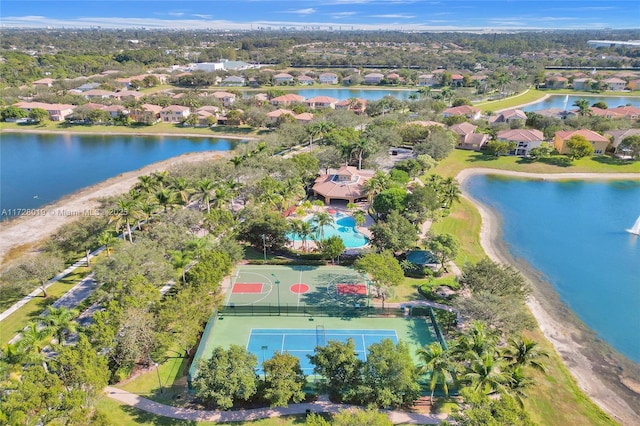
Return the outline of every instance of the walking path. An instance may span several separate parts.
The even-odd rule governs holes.
[[[166,417],[189,421],[210,421],[223,423],[232,422],[248,421],[272,417],[278,417],[286,415],[304,414],[308,411],[315,413],[335,413],[342,409],[354,408],[355,406],[343,404],[334,404],[325,400],[321,400],[311,403],[292,404],[285,408],[261,408],[231,411],[199,410],[170,406],[158,403],[132,393],[113,387],[106,387],[105,391],[107,396],[124,404],[135,407],[143,411]],[[389,417],[393,423],[424,424],[439,424],[445,419],[446,415],[425,414],[409,412],[393,411],[386,411]]]
[[[39,296],[42,292],[42,288],[40,286],[32,292],[0,314],[0,321],[5,319],[34,298]],[[87,264],[86,257],[78,261],[47,282],[45,289],[49,287],[53,284],[71,273],[79,267],[88,265]],[[88,255],[90,260],[105,249],[104,245]],[[71,291],[75,290],[75,286]]]

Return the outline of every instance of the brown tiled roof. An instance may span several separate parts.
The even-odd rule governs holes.
[[[581,130],[569,131],[559,131],[554,134],[563,140],[566,140],[570,138],[575,135],[580,135],[584,137],[587,141],[596,142],[609,142],[609,140],[603,136],[597,133],[587,129],[579,129]]]
[[[467,122],[463,122],[463,123],[456,124],[452,126],[451,126],[450,130],[457,134],[461,136],[464,136],[468,134],[474,133],[477,126]]]
[[[536,129],[511,129],[497,132],[497,138],[510,141],[522,142],[544,141],[544,136],[542,132]]]

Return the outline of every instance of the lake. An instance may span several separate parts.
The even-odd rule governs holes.
[[[152,136],[116,136],[96,135],[3,133],[0,145],[0,210],[6,210],[36,208],[50,203],[81,188],[95,184],[124,172],[135,170],[150,164],[189,152],[216,151],[226,151],[234,149],[239,142],[216,138],[199,138]],[[12,215],[2,214],[2,220]]]
[[[589,327],[619,352],[640,363],[640,336],[637,331],[640,323],[640,237],[626,232],[640,215],[640,181],[591,182],[579,181],[558,182],[508,179],[494,176],[475,176],[464,185],[473,197],[500,214],[502,221],[503,237],[514,259],[526,261],[536,270],[541,271],[566,305]]]
[[[609,108],[630,104],[634,106],[640,107],[640,97],[599,96],[561,95],[553,95],[542,101],[523,107],[522,110],[526,112],[536,111],[541,109],[558,108],[565,110],[577,109],[578,108],[572,105],[578,100],[582,98],[588,100],[590,106],[597,102],[605,102]]]
[[[392,96],[400,100],[407,100],[411,94],[417,94],[418,87],[400,90],[376,89],[359,89],[337,88],[315,88],[299,89],[289,93],[295,93],[308,99],[317,96],[327,96],[335,98],[341,101],[350,98],[361,98],[369,101],[373,101],[381,99],[386,96]],[[252,96],[253,92],[247,95]]]

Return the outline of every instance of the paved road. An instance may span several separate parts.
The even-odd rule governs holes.
[[[197,410],[170,406],[158,403],[132,393],[113,387],[106,387],[105,391],[107,396],[124,404],[158,415],[182,420],[193,421],[238,422],[273,417],[279,417],[284,415],[303,414],[310,410],[310,412],[319,412],[334,413],[340,410],[355,407],[350,405],[340,404],[334,404],[324,400],[311,403],[292,404],[285,408],[262,408],[232,411]],[[395,423],[425,424],[438,424],[447,417],[443,415],[425,414],[396,411],[388,411],[389,418]]]

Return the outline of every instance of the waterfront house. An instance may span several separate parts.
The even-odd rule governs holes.
[[[131,119],[137,122],[147,124],[153,124],[160,121],[160,111],[163,109],[160,106],[152,104],[143,104],[138,107],[131,110],[129,115]]]
[[[123,115],[127,115],[129,112],[126,108],[121,105],[110,105],[102,108],[102,110],[108,112],[111,118],[115,118],[122,114]]]
[[[39,102],[19,102],[13,105],[29,113],[33,109],[37,108],[46,110],[49,115],[49,119],[52,121],[64,121],[67,116],[71,115],[76,106],[67,104],[51,104]]]
[[[464,122],[451,126],[450,130],[458,136],[458,142],[456,146],[459,149],[479,151],[489,140],[489,135],[475,132],[478,127],[468,122]]]
[[[222,80],[221,85],[226,86],[244,86],[245,84],[245,79],[244,77],[236,76],[227,76]]]
[[[169,105],[161,110],[160,113],[161,120],[166,123],[180,123],[184,121],[190,114],[190,108],[185,106],[175,105]]]
[[[545,83],[546,87],[552,89],[562,89],[566,88],[568,83],[568,79],[564,77],[560,76],[553,76],[549,78],[548,78]]]
[[[273,76],[274,81],[279,85],[285,85],[293,83],[294,79],[295,78],[291,75],[287,73],[280,73]]]
[[[542,132],[536,129],[511,129],[509,130],[502,130],[497,133],[497,140],[504,142],[512,142],[516,143],[516,149],[509,154],[519,156],[529,156],[531,149],[539,147],[544,141],[544,136]]]
[[[606,84],[609,90],[614,91],[623,91],[626,89],[627,83],[625,80],[618,78],[614,77],[602,80],[602,83]]]
[[[320,84],[331,84],[333,85],[338,83],[338,75],[334,73],[323,73],[319,75],[319,80]]]
[[[458,115],[462,115],[472,120],[476,120],[480,118],[481,114],[481,110],[477,108],[467,105],[463,105],[461,106],[448,108],[443,111],[443,117],[448,117]]]
[[[591,78],[579,78],[573,80],[573,86],[574,90],[581,91],[587,91],[591,90],[594,83],[597,81]]]
[[[624,158],[630,158],[631,150],[620,149],[620,143],[626,138],[632,136],[640,136],[640,129],[626,129],[624,130],[613,130],[605,132],[605,137],[610,138],[611,142],[611,147],[615,155]]]
[[[285,106],[289,106],[296,103],[302,103],[305,99],[304,97],[293,93],[282,95],[274,98],[269,101],[273,106],[278,107]]]
[[[511,109],[500,112],[494,122],[495,123],[505,123],[510,124],[514,122],[519,121],[523,123],[527,121],[527,117],[523,110],[515,109]]]
[[[237,96],[233,93],[221,91],[216,91],[211,94],[211,96],[212,96],[218,100],[221,101],[224,107],[228,107],[232,105],[235,101]]]
[[[311,85],[314,83],[314,79],[311,77],[304,75],[297,77],[297,82],[301,85]]]
[[[330,204],[332,200],[344,200],[350,203],[354,203],[359,200],[366,198],[367,194],[365,187],[366,182],[374,176],[375,170],[359,170],[355,167],[349,166],[343,166],[337,170],[329,169],[326,174],[322,174],[316,179],[312,189],[315,197],[319,196],[323,198],[326,204]]]
[[[369,73],[364,76],[364,83],[367,84],[375,85],[380,84],[382,80],[384,77],[384,75],[380,73]]]
[[[350,98],[337,102],[335,105],[335,109],[346,109],[352,111],[357,114],[362,114],[366,109],[367,103],[367,99],[357,98]]]
[[[266,114],[269,118],[272,123],[277,123],[277,122],[280,118],[283,115],[289,115],[293,117],[295,117],[296,114],[292,111],[287,109],[277,109]]]
[[[640,119],[640,107],[630,106],[621,106],[619,107],[611,108],[608,110],[614,112],[619,115],[631,119]]]
[[[311,113],[306,112],[294,116],[294,117],[299,124],[307,124],[311,122],[315,116]]]
[[[422,74],[418,76],[418,86],[427,86],[429,87],[437,85],[439,81],[437,77],[433,74]]]
[[[338,99],[326,96],[317,96],[308,99],[304,102],[312,109],[331,108],[335,108]]]
[[[555,133],[554,142],[554,146],[560,154],[570,154],[571,150],[566,146],[566,142],[574,135],[582,135],[587,141],[591,143],[594,149],[594,155],[601,155],[605,153],[606,149],[610,142],[607,138],[597,133],[587,129],[579,129],[581,130],[565,131],[559,131]]]

